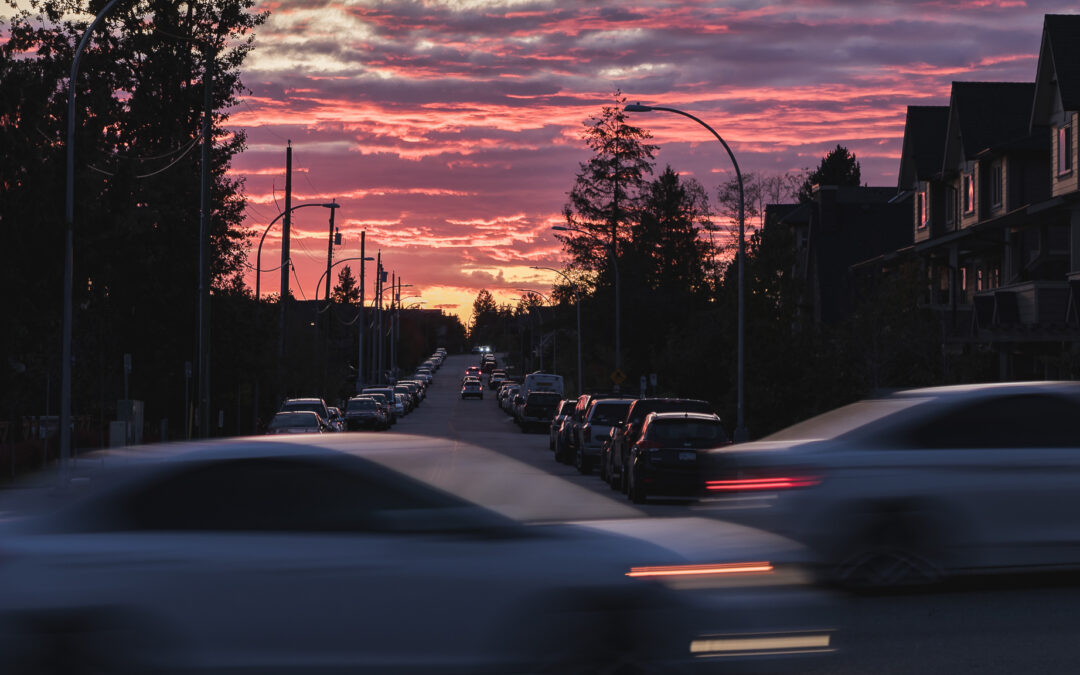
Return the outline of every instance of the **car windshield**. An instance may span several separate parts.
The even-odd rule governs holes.
[[[377,404],[374,399],[366,398],[364,399],[351,399],[347,405],[347,412],[362,411],[374,410],[377,409]]]
[[[665,443],[680,443],[690,441],[698,441],[722,444],[727,442],[727,436],[721,424],[717,422],[690,420],[669,420],[655,423],[651,425],[646,435],[647,439]]]

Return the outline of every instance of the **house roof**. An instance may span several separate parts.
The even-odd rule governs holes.
[[[1044,32],[1052,57],[1058,81],[1058,85],[1063,105],[1066,110],[1080,110],[1080,15],[1045,15],[1044,20]]]
[[[912,189],[916,181],[926,180],[940,171],[943,162],[948,129],[949,113],[949,106],[908,106],[905,127],[898,185],[899,189]]]
[[[999,82],[954,82],[952,86],[949,138],[958,136],[963,149],[963,159],[971,160],[985,150],[994,148],[1029,135],[1031,114],[1035,87],[1035,83]]]

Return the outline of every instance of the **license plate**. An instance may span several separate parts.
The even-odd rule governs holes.
[[[679,461],[694,461],[697,456],[695,452],[684,452],[680,451],[678,454]]]

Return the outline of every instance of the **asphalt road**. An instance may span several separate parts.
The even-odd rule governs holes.
[[[769,672],[852,674],[965,673],[1074,673],[1080,671],[1076,657],[1080,647],[1080,578],[1073,575],[1050,577],[996,578],[913,594],[871,597],[829,593],[825,595],[837,653],[810,664],[779,660],[769,663]],[[554,462],[546,434],[523,434],[498,407],[489,388],[483,400],[460,400],[460,379],[466,366],[480,361],[474,354],[447,357],[423,405],[393,428],[395,432],[434,436],[488,448],[590,490],[597,498],[581,504],[581,519],[639,516],[643,514],[658,518],[708,513],[690,504],[675,502],[635,506],[594,476],[580,476],[574,468]],[[792,625],[800,625],[803,617],[791,616]]]

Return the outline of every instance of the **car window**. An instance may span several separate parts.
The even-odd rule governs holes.
[[[629,403],[621,403],[619,404],[598,402],[590,415],[590,422],[595,425],[605,425],[610,426],[626,418],[626,414],[631,404]]]
[[[701,442],[721,444],[728,442],[727,436],[721,424],[716,422],[675,420],[651,424],[645,438],[663,443]]]
[[[355,411],[372,410],[376,409],[376,402],[372,399],[356,399],[348,401],[348,402],[346,411]]]
[[[283,414],[279,413],[274,416],[269,425],[271,429],[288,428],[317,428],[319,424],[317,415],[313,414],[295,414],[289,413]]]
[[[328,412],[325,407],[316,402],[287,402],[282,407],[282,411],[308,411],[313,412],[322,417],[328,417]]]
[[[838,408],[783,429],[760,440],[763,441],[790,441],[824,439],[832,438],[868,427],[889,416],[900,413],[925,402],[927,398],[906,397],[894,399],[874,399],[862,401]]]
[[[143,484],[128,493],[110,500],[103,512],[106,529],[135,530],[343,532],[400,530],[401,512],[424,514],[451,508],[456,514],[469,504],[359,459],[346,468],[341,463],[285,458],[257,458],[215,462],[184,467]]]
[[[1046,394],[1000,396],[986,401],[964,404],[935,415],[899,434],[904,442],[914,448],[968,449],[979,448],[1043,448],[1066,447],[1080,448],[1080,433],[1075,422],[1080,418],[1080,404],[1065,397]]]

